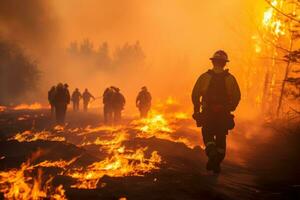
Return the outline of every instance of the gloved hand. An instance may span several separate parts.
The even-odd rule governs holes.
[[[201,112],[197,112],[192,115],[192,116],[195,121],[196,121],[197,127],[202,127],[204,119],[203,114]]]
[[[196,120],[199,119],[200,113],[201,112],[194,112],[192,116],[194,120],[198,121]]]

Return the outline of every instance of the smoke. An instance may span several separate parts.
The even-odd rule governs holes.
[[[126,97],[128,102],[126,109],[135,109],[134,102],[136,95],[142,86],[147,86],[152,94],[154,102],[172,96],[184,103],[187,107],[191,105],[190,98],[191,89],[198,76],[207,70],[211,65],[208,58],[218,49],[223,49],[227,51],[230,57],[230,71],[234,73],[241,84],[245,65],[244,57],[250,54],[251,36],[253,27],[250,20],[255,14],[255,2],[234,0],[230,1],[217,0],[212,2],[171,0],[161,1],[143,1],[131,0],[125,1],[113,0],[109,1],[101,0],[88,0],[84,2],[80,0],[66,1],[55,0],[51,1],[41,1],[37,0],[21,1],[0,1],[0,33],[9,39],[16,40],[30,50],[37,59],[42,72],[41,86],[44,92],[41,96],[46,102],[46,93],[49,88],[59,82],[69,83],[71,91],[77,87],[81,90],[87,88],[96,96],[101,96],[105,88],[112,85],[119,87]],[[107,41],[110,57],[114,57],[116,49],[121,48],[127,43],[131,45],[138,41],[145,55],[145,61],[139,66],[123,66],[121,62],[117,67],[123,70],[97,70],[96,64],[89,59],[79,59],[69,56],[68,50],[70,43],[74,41],[80,42],[87,38],[94,44],[93,48],[96,52],[101,44]],[[100,105],[100,101],[94,103]]]
[[[242,1],[234,0],[229,2],[218,0],[212,2],[192,1],[142,1],[130,0],[125,2],[114,0],[110,1],[98,0],[81,1],[76,0],[71,2],[57,1],[55,7],[63,25],[63,41],[67,47],[71,41],[82,41],[88,37],[94,44],[95,49],[104,42],[108,42],[111,55],[116,47],[121,47],[126,43],[132,44],[139,40],[146,56],[145,66],[134,70],[123,69],[121,74],[114,72],[110,74],[88,70],[91,63],[69,62],[64,67],[68,72],[66,76],[59,78],[70,83],[71,87],[79,87],[82,91],[86,86],[95,94],[100,95],[107,86],[115,85],[121,88],[132,108],[134,108],[134,99],[141,86],[147,85],[155,100],[164,99],[171,96],[182,101],[186,105],[190,105],[190,94],[194,83],[199,75],[207,70],[211,65],[208,58],[218,49],[223,49],[227,51],[231,60],[229,67],[231,72],[242,75],[245,66],[243,58],[249,51],[251,35],[249,18],[254,16],[246,12],[253,10],[254,3],[249,1]],[[238,81],[241,76],[237,76]]]
[[[7,1],[0,1],[0,33],[3,38],[15,41],[21,44],[28,50],[34,51],[36,53],[39,51],[46,52],[53,46],[53,42],[57,39],[59,31],[57,20],[56,22],[55,11],[51,7],[50,1],[30,0],[23,1],[13,0]]]

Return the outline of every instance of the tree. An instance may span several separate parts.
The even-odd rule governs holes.
[[[278,99],[276,107],[276,113],[278,117],[282,110],[283,100],[287,95],[287,81],[292,74],[293,69],[295,68],[295,64],[298,64],[300,56],[297,45],[300,33],[300,28],[299,13],[300,5],[298,0],[265,0],[269,7],[265,11],[262,23],[262,28],[260,31],[260,37],[266,46],[268,56],[271,60],[271,66],[267,67],[265,79],[264,96],[266,100],[268,97],[267,93],[276,94]],[[277,87],[275,78],[280,81],[280,85]],[[283,72],[280,67],[281,64],[285,64]],[[275,102],[273,98],[271,102]],[[283,73],[283,77],[281,77]]]
[[[3,40],[0,40],[0,105],[7,105],[13,103],[19,103],[27,94],[36,90],[40,76],[40,72],[38,68],[37,63],[31,60],[17,44]]]
[[[96,52],[97,58],[97,64],[102,68],[107,68],[111,66],[111,62],[112,62],[111,58],[109,54],[109,49],[108,44],[107,42],[103,42],[99,47],[97,53]]]
[[[85,39],[81,44],[80,47],[80,51],[81,55],[87,56],[91,56],[94,52],[93,48],[93,44],[89,39]]]

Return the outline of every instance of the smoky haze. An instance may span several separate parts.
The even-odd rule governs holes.
[[[52,46],[53,42],[57,39],[59,31],[58,21],[56,21],[55,12],[51,6],[50,1],[30,0],[23,1],[13,0],[7,1],[0,1],[0,26],[1,24],[0,32],[2,36],[8,39],[13,40],[24,45],[27,49],[31,50],[35,50],[35,54],[39,51],[47,51],[47,47]]]
[[[135,0],[123,1],[114,0],[108,1],[101,0],[45,1],[32,0],[19,2],[15,0],[13,1],[1,2],[0,14],[1,30],[2,35],[21,42],[31,52],[33,57],[37,58],[42,73],[40,85],[42,89],[41,99],[45,99],[47,90],[58,82],[68,82],[72,91],[76,86],[82,91],[86,86],[96,96],[100,96],[106,87],[112,85],[118,86],[127,98],[128,105],[126,110],[134,110],[134,99],[141,86],[146,85],[153,94],[154,101],[172,96],[182,101],[185,105],[190,106],[190,93],[193,85],[199,75],[210,67],[209,57],[218,49],[223,49],[227,51],[231,60],[229,67],[233,73],[240,74],[237,78],[242,86],[243,67],[247,64],[244,55],[249,55],[251,50],[251,35],[254,28],[255,10],[258,6],[256,1],[240,1],[236,0],[228,1],[217,0],[213,1],[182,1],[176,0],[156,1],[139,1]],[[95,52],[103,42],[107,42],[110,56],[114,58],[116,49],[121,48],[127,43],[131,45],[139,41],[145,55],[144,64],[129,67],[122,63],[112,71],[97,68],[97,64],[89,59],[79,59],[70,56],[67,50],[71,42],[77,41],[79,43],[88,38],[93,44]]]

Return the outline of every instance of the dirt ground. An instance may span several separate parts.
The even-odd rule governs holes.
[[[14,168],[19,169],[22,163],[26,162],[34,152],[43,151],[41,155],[31,161],[31,165],[40,163],[45,160],[54,161],[62,159],[68,161],[76,157],[76,160],[64,170],[57,167],[42,167],[43,177],[53,176],[51,184],[55,186],[63,185],[67,199],[118,199],[122,198],[131,199],[262,199],[300,199],[300,129],[296,127],[284,131],[278,125],[246,121],[238,119],[236,128],[228,136],[228,144],[227,155],[222,166],[222,171],[220,175],[215,175],[207,172],[205,168],[206,159],[201,140],[201,132],[190,118],[181,118],[169,120],[166,126],[171,127],[172,131],[161,129],[156,129],[159,125],[154,124],[152,128],[155,133],[147,137],[139,137],[140,131],[137,124],[133,123],[134,119],[125,119],[121,127],[109,132],[102,123],[102,117],[96,113],[77,113],[69,112],[67,118],[68,125],[62,129],[56,129],[48,110],[36,110],[34,111],[8,111],[0,113],[0,171],[5,172]],[[112,132],[116,138],[120,132],[126,132],[129,138],[121,139],[119,148],[125,146],[128,152],[133,152],[140,148],[145,148],[144,155],[148,159],[155,150],[162,160],[152,169],[137,175],[133,174],[121,175],[111,175],[114,171],[102,175],[95,188],[84,188],[72,187],[77,179],[67,174],[75,168],[89,169],[90,164],[106,159],[109,155],[106,144],[93,142],[99,137],[109,142]],[[15,135],[29,130],[29,137],[44,130],[51,134],[44,138],[18,140]],[[172,136],[170,137],[159,137],[162,132]],[[52,139],[54,136],[63,137],[63,141]],[[35,176],[36,169],[27,176]],[[92,129],[96,127],[104,127],[103,129]]]

